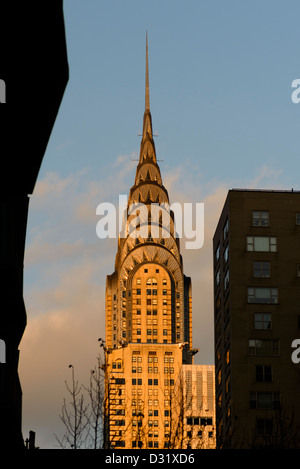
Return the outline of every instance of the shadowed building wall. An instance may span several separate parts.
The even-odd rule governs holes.
[[[22,431],[22,392],[18,375],[19,345],[26,326],[27,319],[23,296],[23,267],[29,198],[33,191],[40,167],[68,79],[68,67],[63,12],[62,0],[24,1],[7,1],[1,3],[1,25],[0,34],[1,52],[0,75],[6,86],[6,103],[0,107],[1,115],[1,170],[0,174],[1,186],[0,209],[0,271],[1,275],[0,290],[1,305],[0,316],[0,338],[5,345],[5,362],[0,364],[0,448],[24,449]]]
[[[213,239],[214,255],[215,344],[216,416],[217,448],[299,448],[300,434],[299,366],[291,360],[293,340],[299,338],[300,270],[300,191],[239,190],[229,190]]]

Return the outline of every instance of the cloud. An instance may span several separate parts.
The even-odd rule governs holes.
[[[256,173],[254,179],[250,180],[247,187],[255,189],[261,188],[270,189],[283,189],[285,188],[283,184],[281,179],[283,172],[281,169],[275,169],[264,163],[262,166],[256,169]]]
[[[37,445],[46,448],[54,444],[53,433],[60,434],[63,430],[59,418],[63,398],[66,394],[64,380],[68,378],[68,364],[73,363],[80,383],[87,384],[89,370],[94,366],[98,350],[97,338],[105,336],[105,289],[106,275],[113,273],[117,244],[117,239],[100,240],[96,235],[96,208],[99,203],[117,201],[119,193],[128,194],[134,179],[136,163],[124,155],[117,158],[116,165],[112,162],[112,171],[104,178],[98,178],[87,169],[65,177],[51,172],[37,182],[36,189],[31,199],[26,247],[24,293],[28,322],[20,347],[20,374],[23,391],[23,429],[25,437],[30,429],[37,432]],[[181,241],[184,269],[184,273],[192,278],[193,298],[193,344],[201,350],[196,356],[196,363],[213,363],[213,300],[212,239],[228,190],[233,187],[242,186],[234,181],[205,181],[200,168],[186,164],[168,169],[163,180],[168,190],[171,202],[203,202],[205,209],[205,235],[203,249],[187,251]],[[248,180],[241,181],[244,187],[267,183],[277,185],[281,173],[264,165]]]

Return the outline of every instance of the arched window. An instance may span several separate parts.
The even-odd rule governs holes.
[[[157,285],[157,280],[155,278],[151,277],[149,279],[148,277],[147,284],[148,285]]]
[[[114,369],[120,369],[118,370],[122,369],[122,361],[121,359],[117,359],[117,360],[113,362],[112,367]]]

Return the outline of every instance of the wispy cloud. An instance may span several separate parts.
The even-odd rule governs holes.
[[[117,157],[115,170],[105,178],[98,178],[85,169],[65,178],[55,173],[49,173],[37,183],[35,192],[31,199],[25,262],[25,300],[28,317],[28,324],[21,343],[20,373],[23,390],[23,424],[26,434],[30,430],[36,431],[39,441],[51,441],[53,432],[59,433],[60,424],[58,416],[65,392],[64,381],[67,375],[69,361],[77,367],[79,379],[86,382],[90,368],[94,366],[97,350],[97,338],[105,335],[105,287],[106,275],[113,272],[117,243],[116,239],[99,240],[96,235],[96,207],[100,202],[117,200],[120,193],[129,194],[128,178],[134,179],[136,162],[126,155]],[[201,350],[196,356],[198,362],[207,363],[213,361],[213,334],[212,239],[228,190],[233,187],[279,186],[281,172],[264,165],[242,182],[233,181],[205,181],[199,168],[182,165],[169,169],[163,180],[169,192],[170,202],[203,202],[205,207],[205,238],[203,248],[197,251],[182,249],[185,274],[191,276],[193,289],[193,342]]]

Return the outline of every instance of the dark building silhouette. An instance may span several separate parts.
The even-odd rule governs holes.
[[[215,350],[216,418],[217,448],[249,449],[256,448],[286,448],[291,449],[300,445],[300,408],[299,389],[300,367],[292,359],[292,342],[299,337],[300,313],[300,191],[229,190],[213,239],[214,257]]]
[[[20,449],[25,448],[22,432],[22,392],[18,375],[19,345],[26,326],[26,312],[23,297],[23,265],[29,197],[33,192],[40,167],[68,79],[68,68],[62,0],[24,1],[1,1],[1,17],[0,40],[1,48],[0,71],[0,79],[6,83],[6,103],[0,107],[1,198],[0,203],[0,271],[1,275],[0,290],[1,305],[0,314],[0,337],[2,349],[0,369],[0,449]]]

